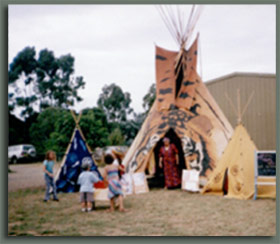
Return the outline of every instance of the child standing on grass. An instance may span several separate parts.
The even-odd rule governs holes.
[[[92,208],[94,201],[93,196],[94,190],[93,183],[100,181],[99,177],[91,171],[90,173],[91,164],[86,162],[82,164],[82,167],[84,171],[79,175],[78,179],[78,183],[80,186],[80,200],[82,208],[82,212],[86,212],[86,211],[90,212],[92,209]]]
[[[57,197],[56,187],[54,181],[53,176],[54,178],[53,171],[54,163],[56,159],[56,155],[54,151],[48,151],[46,154],[45,159],[43,163],[44,167],[44,175],[46,186],[46,190],[45,195],[44,202],[46,202],[49,200],[50,196],[50,189],[52,186],[53,200],[55,201],[59,201]]]
[[[117,196],[118,197],[119,203],[119,211],[123,211],[121,212],[127,211],[124,209],[123,202],[123,194],[122,189],[119,178],[118,171],[119,170],[124,171],[124,170],[121,166],[113,164],[114,159],[112,155],[108,154],[106,154],[104,159],[106,164],[107,164],[104,169],[104,178],[107,178],[109,191],[108,192],[108,197],[110,200],[110,207],[109,212],[113,212],[115,207],[114,204],[114,200]]]

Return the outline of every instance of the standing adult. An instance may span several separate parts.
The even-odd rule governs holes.
[[[160,150],[159,157],[159,167],[161,168],[163,167],[164,172],[165,184],[165,188],[171,189],[180,187],[181,183],[181,177],[180,172],[178,167],[179,163],[178,149],[177,149],[175,145],[170,143],[170,139],[166,137],[163,140],[164,144],[161,148]]]

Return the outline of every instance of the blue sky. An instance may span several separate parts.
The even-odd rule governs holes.
[[[73,108],[78,111],[84,108],[96,106],[96,102],[103,86],[107,84],[116,83],[125,91],[130,93],[132,98],[132,106],[136,112],[143,112],[142,99],[147,92],[151,84],[155,82],[155,45],[178,51],[178,46],[171,36],[161,18],[155,5],[9,5],[8,28],[9,60],[10,64],[17,53],[27,46],[34,46],[37,52],[45,48],[52,50],[57,57],[69,53],[75,57],[75,75],[84,77],[87,87],[79,92],[84,100]],[[199,55],[201,66],[198,70],[204,82],[234,72],[276,73],[276,5],[204,5],[201,15],[194,32],[200,32],[200,51]],[[187,17],[191,8],[190,4],[180,7]]]

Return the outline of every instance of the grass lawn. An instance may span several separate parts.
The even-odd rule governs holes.
[[[127,196],[125,199],[125,206],[129,211],[125,213],[117,212],[107,214],[106,210],[110,204],[106,202],[96,202],[97,210],[89,213],[84,213],[80,211],[80,206],[78,202],[79,197],[79,193],[65,194],[59,194],[60,202],[53,202],[43,203],[44,189],[41,188],[20,190],[8,193],[8,235],[61,236],[178,236],[272,236],[276,234],[276,201],[269,199],[260,199],[256,201],[250,200],[246,201],[242,200],[228,199],[221,197],[188,193],[181,190],[168,191],[163,189],[157,190],[152,190],[148,193],[144,194]]]

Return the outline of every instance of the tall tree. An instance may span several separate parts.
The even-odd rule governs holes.
[[[144,113],[140,113],[138,114],[134,113],[132,119],[127,120],[127,122],[120,125],[121,130],[125,138],[125,144],[129,146],[130,146],[137,134],[145,118],[145,114]]]
[[[134,111],[133,110],[130,106],[131,101],[130,94],[127,92],[123,92],[121,88],[117,85],[113,83],[109,86],[105,85],[102,89],[102,93],[101,93],[97,102],[99,107],[100,108],[105,111],[105,113],[109,122],[120,123],[126,122],[129,114],[130,114]]]
[[[42,109],[50,106],[63,108],[67,108],[71,105],[82,100],[82,98],[78,95],[78,91],[80,88],[84,88],[85,83],[82,76],[74,77],[74,57],[69,54],[56,58],[53,52],[46,49],[40,51],[37,59],[36,56],[36,52],[34,47],[26,47],[16,55],[9,67],[9,110],[11,111],[16,107],[21,108],[21,117],[26,118],[33,114],[36,109],[41,111]]]
[[[144,113],[147,114],[149,111],[155,100],[156,96],[156,87],[154,82],[150,87],[147,94],[143,97],[143,107],[145,111]]]
[[[116,127],[118,128],[116,128],[110,133],[109,138],[109,144],[112,145],[123,145],[125,141],[125,139],[120,128]]]
[[[60,149],[58,145],[66,146],[69,141],[74,128],[75,124],[71,115],[70,112],[63,109],[49,107],[39,114],[36,120],[31,126],[29,130],[30,137],[30,141],[36,148],[38,154],[44,154],[48,150],[52,149],[59,153]],[[52,136],[51,140],[51,134],[58,132],[56,136]]]
[[[79,123],[84,135],[85,135],[88,145],[93,149],[97,147],[103,147],[108,145],[109,144],[109,140],[108,138],[109,134],[108,127],[108,123],[106,119],[106,116],[103,111],[95,107],[91,109],[83,110],[83,114]]]

